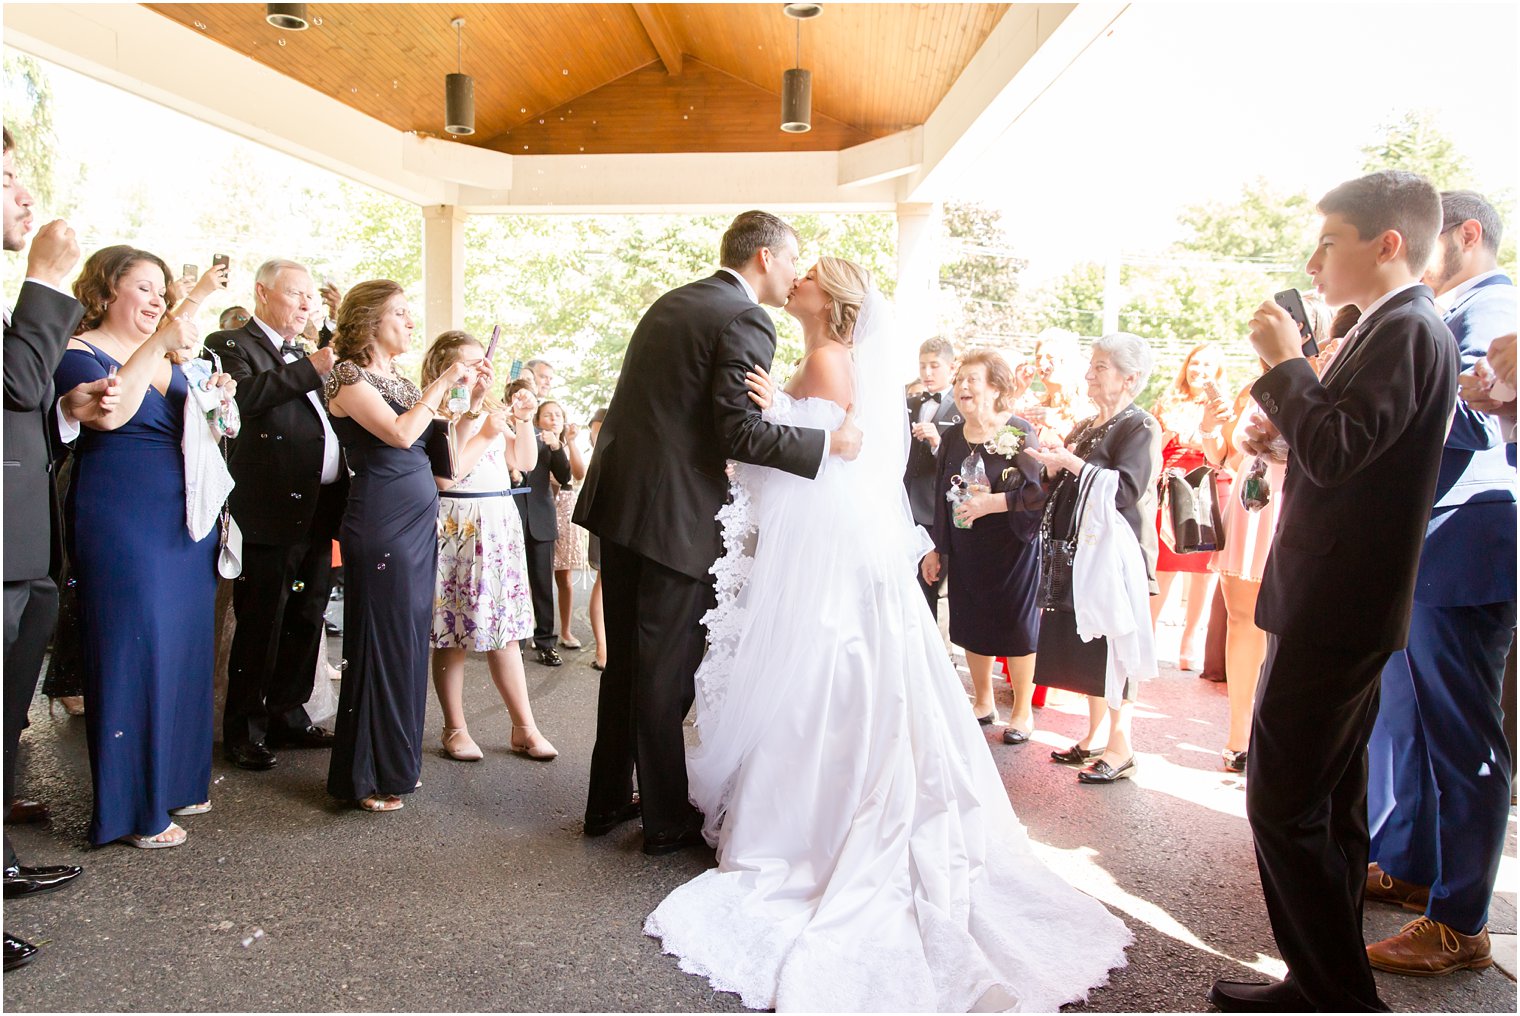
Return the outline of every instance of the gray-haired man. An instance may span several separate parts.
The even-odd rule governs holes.
[[[241,768],[260,770],[276,765],[273,747],[330,747],[332,734],[313,725],[303,706],[312,693],[324,613],[331,585],[331,543],[342,516],[348,485],[347,471],[318,393],[335,359],[331,346],[309,354],[296,341],[318,301],[315,284],[305,266],[276,258],[263,264],[256,273],[254,316],[240,329],[215,332],[204,343],[237,381],[242,430],[232,447],[228,463],[236,485],[229,504],[244,538],[242,573],[234,587],[236,628],[230,652],[223,730],[225,756]]]

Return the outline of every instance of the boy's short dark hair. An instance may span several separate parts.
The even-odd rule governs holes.
[[[1318,202],[1318,210],[1325,215],[1338,214],[1356,229],[1361,239],[1368,240],[1390,229],[1397,231],[1403,239],[1408,267],[1417,275],[1424,270],[1441,227],[1442,210],[1440,194],[1427,179],[1415,173],[1401,170],[1387,170],[1370,174],[1344,183],[1332,189]]]
[[[14,140],[7,127],[5,128],[0,128],[3,132],[3,150],[0,151],[9,152],[14,148]]]
[[[947,362],[954,362],[955,352],[952,342],[944,337],[937,336],[929,339],[922,343],[919,349],[919,356],[937,355]]]
[[[1492,253],[1497,253],[1502,235],[1502,222],[1497,210],[1481,195],[1472,190],[1441,191],[1442,222],[1439,230],[1443,233],[1469,220],[1476,220],[1482,228],[1482,245]]]
[[[768,248],[778,253],[788,237],[798,239],[795,231],[787,222],[772,214],[757,209],[739,214],[732,222],[722,237],[719,263],[724,267],[737,270],[749,262],[761,248]]]

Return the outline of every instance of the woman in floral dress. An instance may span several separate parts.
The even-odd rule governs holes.
[[[555,758],[558,751],[537,730],[529,701],[519,641],[532,635],[533,618],[522,527],[518,511],[510,503],[511,471],[529,472],[536,462],[537,445],[532,426],[515,425],[504,406],[488,402],[479,416],[463,415],[453,424],[454,482],[440,479],[438,569],[431,640],[433,677],[444,719],[442,742],[448,756],[461,761],[479,761],[484,754],[468,733],[463,704],[463,672],[467,652],[486,653],[490,674],[512,718],[511,750],[543,761]],[[460,330],[441,334],[427,351],[423,367],[424,385],[458,361],[483,360],[486,351],[474,337]],[[510,398],[530,409],[535,396],[520,385]]]

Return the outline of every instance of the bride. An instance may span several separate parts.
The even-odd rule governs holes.
[[[749,381],[768,419],[805,426],[836,428],[852,403],[865,440],[857,461],[828,460],[814,481],[762,467],[735,465],[732,502],[720,512],[726,552],[714,566],[719,606],[707,616],[709,652],[698,672],[695,721],[701,744],[687,752],[691,791],[720,864],[670,894],[646,920],[645,930],[692,972],[758,1010],[1049,1011],[1084,996],[1124,960],[1131,933],[1100,904],[1061,881],[1034,858],[913,575],[927,544],[911,520],[902,481],[909,440],[900,382],[912,369],[894,341],[890,307],[854,263],[825,256],[797,285],[786,308],[803,326],[807,351],[786,391],[772,395],[768,377],[757,371]]]

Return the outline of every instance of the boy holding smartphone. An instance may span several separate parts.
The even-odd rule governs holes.
[[[1307,270],[1329,304],[1360,306],[1362,318],[1321,380],[1302,354],[1300,330],[1283,307],[1266,301],[1251,320],[1251,343],[1269,369],[1251,389],[1270,423],[1247,429],[1243,447],[1254,455],[1279,431],[1290,448],[1279,526],[1258,599],[1256,624],[1269,634],[1251,742],[1247,805],[1269,917],[1289,975],[1279,984],[1216,981],[1210,999],[1223,1011],[1384,1011],[1366,955],[1362,932],[1362,909],[1368,854],[1366,747],[1377,714],[1380,672],[1391,653],[1406,644],[1417,566],[1456,390],[1457,350],[1427,287],[1418,283],[1441,225],[1441,204],[1434,186],[1416,174],[1389,170],[1348,182],[1327,193],[1318,206],[1324,220]]]

